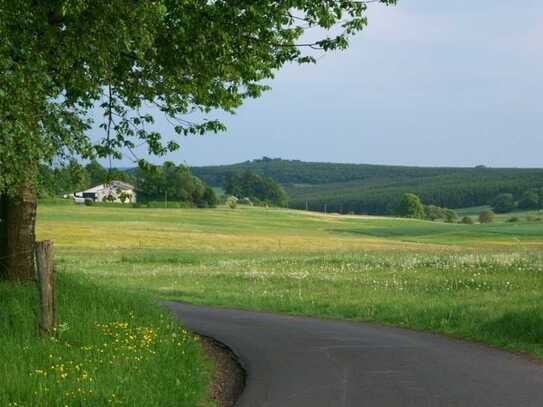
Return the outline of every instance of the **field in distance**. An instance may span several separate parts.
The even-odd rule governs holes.
[[[157,297],[210,305],[377,322],[433,331],[481,341],[510,350],[527,352],[543,359],[543,303],[543,221],[500,222],[489,225],[463,225],[391,218],[327,215],[300,211],[244,207],[235,209],[136,209],[63,206],[41,206],[38,218],[38,238],[55,240],[60,274],[84,277],[99,285],[147,293]]]

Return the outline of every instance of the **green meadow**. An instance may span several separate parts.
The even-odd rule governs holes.
[[[543,222],[516,212],[516,223],[499,216],[497,223],[465,225],[413,220],[314,213],[301,211],[249,207],[205,209],[142,209],[42,204],[38,212],[38,238],[55,241],[58,277],[59,331],[54,339],[40,340],[35,337],[34,287],[0,285],[2,308],[9,311],[0,314],[0,357],[10,362],[0,366],[0,377],[11,377],[0,394],[1,405],[29,405],[36,400],[42,405],[60,405],[62,399],[86,405],[133,404],[135,400],[145,400],[145,405],[206,405],[206,387],[212,377],[213,367],[203,354],[196,338],[176,324],[157,302],[164,298],[200,304],[331,318],[359,320],[437,332],[543,358]],[[94,381],[85,381],[78,364],[83,366]],[[69,374],[64,378],[57,365],[63,363]]]

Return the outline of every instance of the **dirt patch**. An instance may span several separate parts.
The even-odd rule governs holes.
[[[214,363],[216,368],[213,382],[210,387],[208,393],[209,399],[215,402],[218,407],[233,407],[236,403],[244,388],[246,374],[240,363],[238,358],[232,350],[223,344],[210,337],[200,336],[202,345],[207,355]]]

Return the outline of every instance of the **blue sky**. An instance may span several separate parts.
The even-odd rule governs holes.
[[[534,0],[519,2],[496,0],[467,1],[401,0],[395,8],[372,4],[368,11],[369,26],[356,37],[347,51],[325,55],[315,66],[290,65],[284,68],[271,84],[273,89],[257,100],[250,101],[234,115],[220,115],[229,128],[224,134],[181,139],[182,149],[167,159],[192,165],[232,163],[265,156],[318,161],[432,166],[471,166],[482,164],[490,166],[543,167],[543,2]],[[165,120],[157,116],[157,128],[165,134],[172,133]]]

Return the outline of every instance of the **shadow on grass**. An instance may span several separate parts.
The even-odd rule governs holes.
[[[522,342],[532,344],[539,347],[543,350],[543,308],[539,307],[535,307],[519,311],[505,313],[500,317],[489,321],[482,324],[481,328],[481,332],[486,332],[489,337],[501,338],[506,342],[515,343]]]

